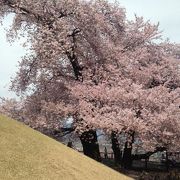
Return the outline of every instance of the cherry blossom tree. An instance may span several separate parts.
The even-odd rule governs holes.
[[[3,114],[4,114],[12,118],[17,119],[20,121],[23,121],[24,122],[23,114],[22,110],[23,104],[21,101],[17,101],[16,99],[12,99],[0,98],[0,113]]]
[[[18,37],[27,36],[27,46],[30,46],[28,54],[21,60],[17,74],[12,83],[12,90],[25,97],[23,111],[26,118],[33,127],[44,126],[58,129],[62,126],[65,117],[73,117],[73,127],[80,137],[85,154],[98,160],[100,155],[97,140],[96,129],[102,129],[107,133],[111,134],[114,154],[119,158],[119,151],[117,134],[125,134],[126,139],[124,151],[124,161],[130,162],[132,158],[131,154],[134,143],[137,138],[141,140],[145,149],[151,150],[157,147],[175,148],[179,148],[179,144],[172,145],[180,136],[179,131],[180,75],[177,46],[166,42],[156,43],[156,40],[160,38],[160,34],[158,30],[158,25],[153,25],[149,21],[145,22],[143,18],[135,16],[135,21],[127,21],[125,14],[125,9],[121,8],[118,3],[109,3],[104,0],[89,1],[71,0],[62,1],[58,0],[49,1],[4,0],[0,0],[0,14],[1,18],[10,13],[14,13],[14,19],[12,27],[8,32],[8,37],[10,41],[14,40]]]
[[[110,74],[103,72],[104,80],[101,78],[102,82],[95,86],[91,81],[84,81],[83,85],[78,84],[71,88],[75,97],[78,97],[78,106],[82,116],[82,119],[87,120],[86,124],[93,127],[97,127],[103,129],[104,131],[111,132],[125,133],[127,141],[125,144],[125,148],[124,155],[129,154],[123,162],[128,162],[127,158],[131,159],[131,155],[134,141],[138,138],[143,142],[144,149],[153,151],[157,147],[166,147],[168,150],[173,151],[178,149],[179,145],[174,146],[174,141],[178,142],[179,132],[175,127],[179,128],[179,112],[180,95],[179,82],[179,69],[177,63],[173,64],[172,62],[163,58],[163,65],[156,65],[156,68],[152,69],[153,64],[147,65],[146,70],[148,77],[142,69],[135,78],[133,75],[125,80],[120,71],[120,75],[116,70],[110,71]],[[134,74],[143,66],[140,65]],[[142,76],[147,77],[146,79],[142,79]],[[152,53],[150,58],[154,58]],[[130,71],[128,71],[128,76],[130,75]],[[148,73],[147,69],[151,68]],[[141,59],[139,55],[137,59]]]
[[[22,93],[30,89],[40,92],[35,94],[41,94],[48,85],[49,81],[56,83],[62,83],[65,81],[71,81],[75,79],[82,81],[82,71],[85,65],[89,68],[93,67],[97,63],[101,63],[106,62],[107,48],[109,40],[112,39],[118,44],[117,38],[115,38],[117,33],[121,37],[123,33],[124,10],[115,5],[110,5],[105,1],[92,1],[88,2],[78,1],[33,1],[29,2],[25,1],[19,1],[4,0],[0,1],[1,9],[1,17],[9,13],[15,13],[14,22],[12,28],[8,34],[11,40],[19,35],[28,34],[28,41],[31,45],[31,54],[23,58],[20,65],[20,69],[16,79],[13,84],[13,89],[18,92]],[[47,104],[47,100],[50,97],[45,97],[46,106]],[[95,136],[94,132],[91,136]]]

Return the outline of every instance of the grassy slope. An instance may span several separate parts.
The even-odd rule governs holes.
[[[131,179],[114,171],[80,154],[42,134],[16,121],[10,119],[4,116],[0,115],[0,180],[54,180],[122,180],[126,180]]]

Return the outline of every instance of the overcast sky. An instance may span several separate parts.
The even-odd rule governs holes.
[[[147,20],[151,20],[151,22],[156,23],[160,22],[160,30],[163,30],[163,37],[165,38],[169,37],[172,42],[180,43],[180,9],[179,11],[180,5],[180,0],[124,0],[119,0],[122,6],[126,7],[127,19],[133,19],[135,13],[139,16],[143,16]],[[25,53],[25,50],[20,46],[21,42],[14,43],[11,47],[7,41],[6,43],[6,34],[4,28],[9,26],[11,22],[12,18],[10,16],[4,20],[4,27],[0,26],[0,97],[14,97],[14,93],[8,92],[8,88],[10,83],[10,78],[14,76],[17,69],[18,62]]]
[[[25,54],[25,50],[24,50],[21,45],[23,43],[19,41],[14,43],[11,46],[7,41],[6,37],[6,33],[5,28],[6,30],[8,26],[9,27],[12,21],[12,16],[9,16],[4,20],[3,27],[0,25],[0,97],[13,97],[16,95],[12,92],[10,92],[8,91],[10,83],[11,77],[14,77],[15,73],[17,70],[18,61],[20,61],[21,57]]]

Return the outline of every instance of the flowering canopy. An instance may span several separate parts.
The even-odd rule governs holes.
[[[61,117],[73,116],[77,132],[82,132],[89,128],[102,129],[108,132],[114,130],[120,132],[135,131],[138,137],[143,141],[146,146],[155,146],[159,144],[170,148],[172,144],[180,138],[180,111],[179,107],[180,103],[180,69],[177,52],[179,47],[166,42],[160,43],[155,43],[155,39],[159,39],[158,25],[152,25],[149,21],[144,22],[143,18],[136,16],[134,21],[127,21],[125,14],[125,9],[120,7],[117,3],[109,3],[104,0],[82,1],[84,0],[68,0],[64,1],[58,0],[34,0],[30,1],[24,0],[0,0],[0,14],[1,18],[10,13],[14,13],[14,19],[13,24],[8,33],[9,40],[12,40],[19,36],[23,36],[27,35],[27,42],[30,46],[29,53],[21,60],[17,74],[12,83],[12,89],[18,93],[25,95],[24,108],[24,116],[34,123],[34,126],[52,126],[57,129],[61,124]]]

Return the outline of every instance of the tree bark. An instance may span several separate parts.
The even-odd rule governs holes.
[[[123,167],[126,169],[130,169],[132,165],[132,149],[130,146],[129,148],[126,141],[123,155]]]
[[[114,153],[114,158],[115,164],[121,164],[122,160],[122,154],[119,146],[119,142],[118,141],[116,132],[112,131],[111,136],[112,145],[112,149]]]
[[[100,161],[101,161],[101,158],[99,149],[99,145],[98,143],[96,131],[92,130],[88,130],[90,131],[87,131],[83,133],[82,134],[80,137],[81,142],[83,147],[83,151],[85,155],[95,160]]]
[[[128,134],[128,138],[125,144],[125,146],[123,154],[123,165],[125,169],[130,169],[132,166],[132,160],[133,162],[132,153],[132,146],[134,142],[134,136],[135,132],[134,131],[130,131]]]
[[[169,169],[169,162],[168,153],[166,149],[166,170],[168,173]]]

